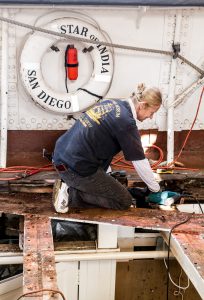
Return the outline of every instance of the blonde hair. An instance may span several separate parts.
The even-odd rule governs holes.
[[[142,84],[138,84],[138,85],[135,92],[132,93],[131,98],[135,106],[138,102],[145,102],[147,106],[151,106],[152,107],[156,106],[160,106],[162,102],[162,95],[159,89],[154,87],[148,88],[147,89],[144,83],[140,83]]]

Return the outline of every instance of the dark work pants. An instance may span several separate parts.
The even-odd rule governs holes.
[[[121,210],[126,209],[131,205],[132,201],[132,197],[125,187],[121,184],[115,179],[111,176],[106,173],[103,169],[99,168],[96,173],[92,175],[84,177],[77,174],[69,169],[67,171],[59,172],[59,175],[68,186],[69,188],[69,207],[87,207],[85,208],[94,207],[100,207],[113,209],[117,209]]]

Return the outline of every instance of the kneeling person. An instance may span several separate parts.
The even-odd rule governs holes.
[[[145,157],[141,142],[140,135],[137,126],[137,121],[143,121],[148,118],[152,118],[155,112],[160,108],[162,101],[161,92],[156,88],[146,88],[141,84],[128,100],[102,100],[93,107],[82,114],[70,130],[65,133],[57,140],[54,151],[53,160],[56,169],[60,175],[61,181],[57,181],[54,191],[53,203],[56,211],[62,213],[68,212],[68,207],[99,207],[122,210],[128,208],[132,203],[132,197],[126,188],[106,172],[114,156],[122,150],[124,155],[125,159],[132,162],[138,174],[152,192],[158,192],[160,188],[159,184],[155,181],[154,176],[149,163]]]

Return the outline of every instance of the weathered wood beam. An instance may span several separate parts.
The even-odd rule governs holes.
[[[58,294],[51,292],[58,290],[56,280],[56,275],[55,262],[53,240],[51,227],[50,220],[48,217],[30,215],[26,215],[24,223],[24,248],[23,271],[24,283],[23,290],[24,294],[31,292],[39,291],[39,292],[27,297],[32,300],[34,295],[36,300],[46,299],[58,299]],[[44,292],[41,290],[51,290]]]
[[[204,267],[203,263],[204,257],[204,234],[192,234],[187,232],[185,233],[172,233],[171,237],[170,246],[172,252],[175,257],[193,284],[203,300],[204,298]],[[168,245],[169,233],[161,233],[167,243]]]

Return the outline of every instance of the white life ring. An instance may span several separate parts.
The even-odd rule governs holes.
[[[31,96],[33,101],[39,105],[44,109],[47,109],[56,113],[65,114],[72,114],[76,112],[83,111],[90,106],[99,100],[99,96],[105,96],[110,86],[113,73],[113,59],[111,51],[107,46],[92,44],[93,49],[90,53],[93,61],[93,72],[88,82],[81,87],[81,89],[68,93],[60,93],[53,90],[44,80],[41,68],[41,62],[44,54],[60,37],[50,35],[38,32],[35,32],[29,36],[22,50],[20,61],[20,69],[22,80],[26,89]],[[60,33],[66,33],[73,36],[102,41],[106,41],[106,37],[92,25],[80,20],[69,18],[60,18],[48,23],[44,26],[42,28],[54,31]],[[87,47],[91,46],[87,43]]]

